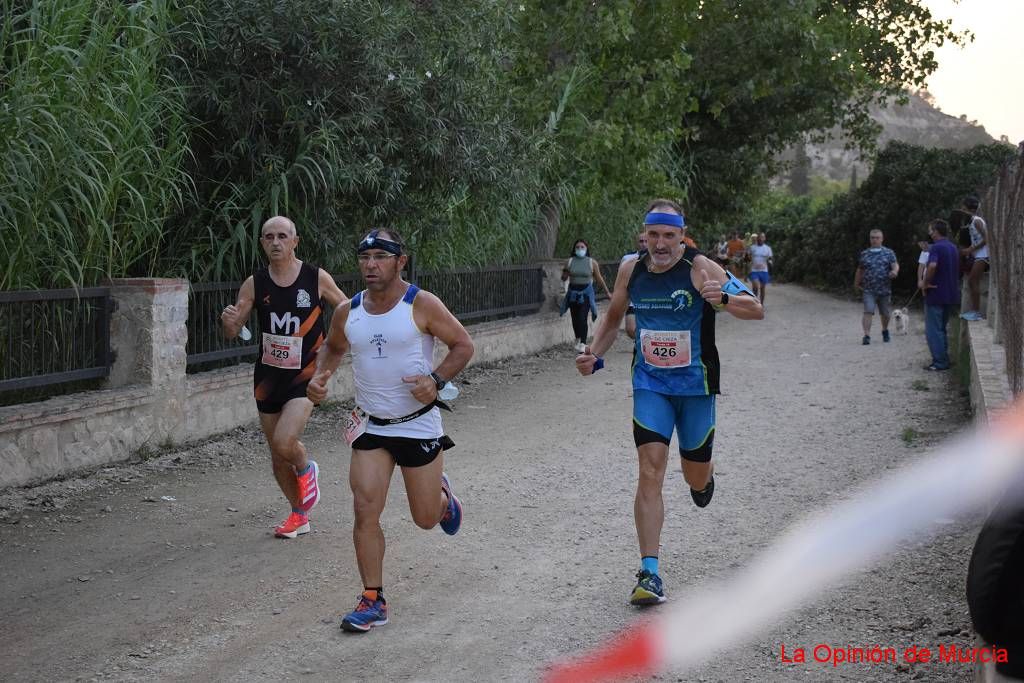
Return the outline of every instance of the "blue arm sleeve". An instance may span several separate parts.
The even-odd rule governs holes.
[[[730,276],[727,282],[721,287],[722,291],[731,296],[745,293],[751,296],[755,296],[753,292],[740,280],[730,273],[726,273]]]

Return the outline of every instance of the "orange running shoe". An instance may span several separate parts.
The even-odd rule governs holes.
[[[309,466],[306,474],[297,476],[299,491],[299,507],[304,513],[308,513],[317,503],[319,499],[318,478],[319,469],[317,464],[314,460],[309,460]]]
[[[293,511],[285,521],[275,528],[274,532],[276,537],[283,538],[294,539],[299,535],[308,533],[310,529],[308,517],[304,514]]]

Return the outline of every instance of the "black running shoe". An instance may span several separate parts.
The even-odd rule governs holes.
[[[691,488],[690,490],[691,496],[696,505],[701,508],[705,507],[710,503],[713,496],[715,486],[713,474],[708,483],[704,489],[700,491],[697,491]]]

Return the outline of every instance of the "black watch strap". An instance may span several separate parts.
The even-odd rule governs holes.
[[[430,377],[434,380],[437,390],[439,391],[444,388],[448,381],[443,379],[435,372],[431,372]]]

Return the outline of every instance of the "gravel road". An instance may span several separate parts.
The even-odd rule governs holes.
[[[607,356],[608,370],[586,379],[576,375],[569,346],[467,372],[455,414],[444,419],[458,446],[447,455],[446,468],[465,507],[464,529],[455,537],[414,527],[397,472],[383,522],[389,545],[384,570],[392,623],[363,636],[343,633],[337,626],[361,589],[351,544],[348,457],[337,427],[341,405],[317,411],[303,439],[322,469],[322,501],[313,513],[313,533],[290,542],[272,538],[270,527],[288,512],[271,478],[265,446],[256,427],[63,481],[0,493],[0,680],[435,681],[535,680],[546,661],[599,642],[639,616],[627,602],[638,562],[631,510],[637,467],[630,431],[629,347],[621,341]],[[929,374],[920,317],[912,334],[882,345],[860,346],[859,304],[792,286],[771,286],[766,320],[748,323],[721,316],[718,341],[724,364],[715,448],[717,491],[709,508],[694,507],[676,464],[667,478],[661,569],[670,601],[702,583],[726,579],[807,512],[869,488],[889,471],[926,455],[929,447],[969,422],[967,400],[948,374]],[[972,645],[963,588],[970,548],[981,519],[941,521],[933,538],[910,541],[884,561],[781,618],[755,640],[716,654],[697,670],[664,674],[657,680],[742,681],[966,681],[972,675],[968,664],[786,664],[780,649],[830,647],[927,647]]]

